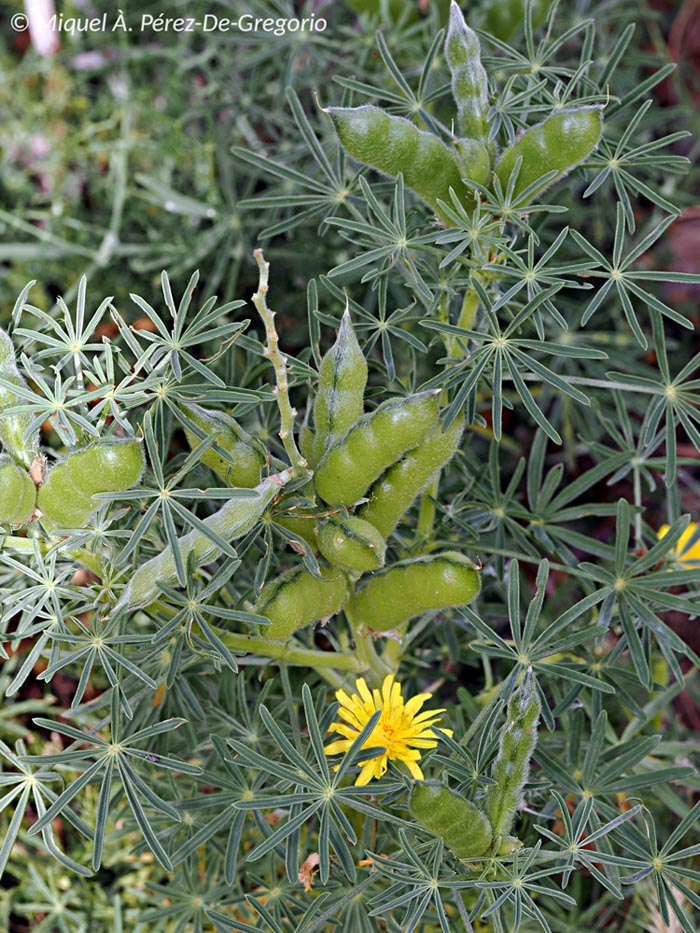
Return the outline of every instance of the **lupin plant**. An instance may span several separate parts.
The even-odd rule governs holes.
[[[116,290],[90,313],[94,287],[81,275],[52,309],[31,303],[35,281],[23,288],[0,334],[0,561],[3,585],[0,744],[0,863],[10,895],[1,905],[12,933],[25,918],[43,930],[418,931],[426,933],[639,929],[652,918],[691,933],[700,903],[697,754],[680,704],[698,698],[696,651],[685,623],[699,612],[698,523],[692,520],[700,430],[693,322],[657,284],[697,285],[698,275],[653,270],[683,196],[682,130],[664,136],[648,96],[671,69],[625,64],[634,31],[623,23],[604,29],[553,2],[404,3],[352,0],[313,70],[255,48],[240,59],[242,87],[266,95],[258,75],[274,78],[268,129],[263,109],[246,124],[227,196],[242,211],[252,240],[266,211],[265,247],[249,250],[220,302],[195,272],[178,291],[165,271],[158,300]],[[193,196],[167,201],[199,222],[208,215]],[[293,120],[279,115],[282,82]],[[152,197],[172,188],[146,177]],[[112,274],[106,253],[92,269]]]

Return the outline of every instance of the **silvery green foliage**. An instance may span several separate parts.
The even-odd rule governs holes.
[[[18,139],[41,133],[46,155],[12,151],[3,164],[2,258],[6,341],[0,440],[29,476],[39,430],[50,461],[109,436],[141,438],[148,469],[138,485],[98,495],[86,521],[58,533],[38,517],[4,525],[0,560],[2,663],[0,864],[20,885],[8,888],[13,915],[45,929],[231,929],[385,931],[608,929],[611,916],[629,930],[647,928],[651,912],[691,933],[697,909],[695,773],[687,728],[671,704],[685,689],[696,702],[695,657],[677,622],[697,615],[699,570],[676,552],[688,531],[700,437],[696,342],[683,292],[698,278],[662,268],[670,231],[698,176],[684,155],[692,111],[659,107],[654,90],[674,70],[647,50],[632,7],[615,1],[552,5],[543,23],[536,3],[507,44],[479,33],[492,165],[510,150],[511,172],[474,181],[429,207],[402,176],[389,180],[346,157],[322,109],[371,105],[452,146],[455,109],[441,8],[359,2],[324,7],[330,26],[320,38],[168,35],[151,44],[133,33],[117,49],[119,68],[82,72],[67,45],[53,74],[64,96],[49,97],[37,63],[5,46],[1,67],[14,69],[7,124]],[[283,642],[261,636],[266,618],[255,611],[267,582],[296,567],[316,580],[328,564],[315,546],[323,522],[344,522],[373,503],[318,502],[312,477],[290,461],[265,327],[248,299],[257,282],[252,244],[261,238],[271,264],[270,295],[285,363],[296,442],[313,429],[318,380],[348,308],[367,373],[364,408],[430,391],[439,402],[440,428],[456,443],[382,525],[386,566],[455,550],[480,569],[481,593],[472,604],[427,612],[385,637],[339,612],[324,626],[306,626]],[[499,848],[466,862],[411,818],[407,772],[395,767],[365,789],[353,786],[374,721],[344,758],[329,761],[322,748],[336,713],[332,692],[395,668],[408,696],[429,690],[453,732],[420,759],[423,771],[498,825]],[[216,437],[187,428],[193,405],[224,413],[264,446],[263,478],[285,476],[261,514],[236,537],[215,518],[234,500]],[[550,172],[522,188],[517,142],[554,113],[603,107],[603,138],[563,180]],[[454,85],[468,127],[484,119],[484,84],[481,71],[473,74],[474,109]],[[421,457],[419,442],[388,466],[397,473]],[[97,37],[90,51],[113,63],[114,40]],[[129,588],[147,579],[147,598],[129,602]],[[285,16],[313,13],[281,2]],[[256,491],[236,490],[253,511]],[[36,178],[59,180],[46,192]]]

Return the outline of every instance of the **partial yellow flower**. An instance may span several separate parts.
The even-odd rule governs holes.
[[[375,712],[381,709],[381,716],[361,748],[383,747],[385,752],[363,762],[355,784],[361,787],[383,776],[390,760],[404,762],[415,779],[422,780],[424,775],[418,764],[423,750],[436,747],[437,741],[430,728],[440,721],[438,714],[446,710],[440,709],[418,712],[431,696],[430,692],[419,694],[404,702],[400,685],[394,681],[394,675],[387,675],[380,690],[370,690],[364,678],[356,680],[356,692],[349,696],[343,689],[336,691],[336,697],[341,706],[338,713],[341,721],[334,723],[331,729],[343,737],[330,743],[324,750],[327,755],[341,754],[347,751]],[[441,729],[439,731],[451,736],[453,730]]]
[[[693,566],[700,566],[700,523],[690,522],[688,526],[681,536],[674,550],[669,553],[669,557],[684,564],[689,564]],[[668,524],[664,524],[658,530],[657,535],[659,539],[663,538],[671,528]],[[690,540],[695,539],[691,545]]]

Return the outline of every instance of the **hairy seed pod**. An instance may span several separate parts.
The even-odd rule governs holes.
[[[464,426],[460,419],[455,419],[445,432],[439,423],[433,427],[418,446],[407,452],[405,456],[387,469],[369,490],[368,501],[358,509],[357,515],[377,528],[385,538],[389,536],[415,499],[429,484],[435,473],[448,463],[458,449]]]
[[[298,439],[299,441],[299,449],[302,455],[310,469],[314,469],[316,464],[315,451],[316,441],[315,432],[305,424],[300,427]]]
[[[476,567],[464,556],[456,552],[447,551],[432,555],[402,561],[368,578],[366,585],[357,590],[350,602],[350,610],[353,617],[377,632],[390,631],[404,624],[412,618],[430,610],[440,610],[469,604],[480,592],[480,578]]]
[[[37,506],[49,523],[61,528],[78,528],[83,526],[101,504],[92,498],[95,494],[124,491],[140,482],[145,463],[142,445],[138,440],[114,438],[95,442],[83,450],[74,452],[53,467],[38,492]]]
[[[528,676],[523,685],[512,694],[508,702],[506,723],[501,731],[499,751],[491,773],[495,784],[488,786],[486,797],[486,810],[493,832],[494,840],[505,839],[511,827],[516,812],[519,807],[522,789],[527,780],[530,760],[537,741],[537,726],[540,713],[540,699],[531,676]]]
[[[39,434],[37,430],[25,439],[33,418],[33,414],[5,414],[5,410],[22,404],[23,400],[11,387],[23,387],[27,384],[17,368],[14,346],[12,340],[4,330],[0,329],[0,376],[8,385],[0,385],[0,440],[5,450],[20,464],[29,470],[39,450]]]
[[[4,454],[0,458],[0,523],[19,525],[28,521],[33,512],[37,495],[36,486],[26,470],[22,469],[12,458]]]
[[[363,414],[363,401],[368,372],[367,364],[354,332],[348,310],[343,315],[335,344],[325,355],[320,365],[318,393],[314,405],[314,420],[316,431],[314,445],[314,458],[317,463],[330,445],[344,435]]]
[[[316,527],[317,515],[316,511],[304,510],[297,510],[295,511],[286,511],[275,514],[272,517],[275,523],[303,539],[315,553],[318,549],[318,537]]]
[[[442,839],[446,846],[460,859],[476,858],[484,854],[491,844],[492,832],[487,818],[475,805],[439,781],[418,781],[413,786],[410,801],[410,810],[413,816],[432,834]]]
[[[373,412],[364,416],[352,427],[342,439],[329,448],[319,463],[314,476],[315,487],[322,499],[330,504],[351,505],[364,496],[368,488],[385,470],[408,450],[416,446],[436,422],[438,415],[437,394],[431,391],[385,402]]]
[[[210,410],[194,404],[181,405],[186,417],[202,432],[203,438],[185,426],[185,435],[191,448],[196,448],[204,438],[214,435],[215,445],[228,454],[228,459],[221,455],[212,447],[207,448],[201,457],[201,462],[207,466],[228,486],[250,488],[256,486],[260,481],[262,471],[266,465],[266,453],[263,444],[247,432],[229,415],[222,412]]]
[[[233,497],[216,513],[204,519],[204,524],[223,540],[232,541],[245,535],[254,528],[281,489],[292,476],[289,470],[268,478],[254,488],[256,495],[243,498]],[[139,567],[129,581],[114,611],[140,608],[154,602],[160,595],[159,582],[170,585],[177,581],[177,572],[172,549],[169,545],[162,552]],[[178,540],[178,549],[186,566],[190,553],[194,555],[195,565],[199,567],[211,562],[221,554],[221,548],[201,531],[196,528]]]
[[[371,523],[354,516],[343,518],[334,518],[322,527],[318,535],[318,543],[320,552],[332,565],[348,571],[363,573],[379,569],[384,566],[386,543],[383,536]]]
[[[503,153],[495,169],[496,176],[505,190],[518,158],[523,158],[513,193],[515,197],[548,172],[555,171],[555,176],[532,192],[530,199],[535,197],[556,181],[582,162],[598,145],[602,132],[602,107],[590,106],[556,112],[541,123],[533,127]]]
[[[460,140],[464,145],[459,149],[448,146],[435,135],[421,130],[404,118],[388,114],[370,104],[355,108],[330,108],[326,110],[332,120],[340,142],[352,157],[391,177],[403,174],[405,184],[446,219],[439,209],[438,199],[450,204],[449,188],[453,189],[458,197],[469,204],[473,198],[472,193],[462,181],[463,176],[484,184],[491,169],[491,159],[485,146],[477,140]]]
[[[452,94],[458,109],[457,126],[461,135],[486,142],[488,136],[488,87],[486,71],[481,63],[479,40],[475,32],[469,28],[457,3],[453,1],[450,8],[449,26],[445,43],[445,55],[452,79]]]
[[[314,622],[327,619],[339,612],[347,598],[348,582],[345,576],[336,568],[320,568],[322,580],[316,577],[303,567],[297,567],[266,583],[254,611],[270,619],[271,625],[260,627],[260,633],[269,639],[286,640],[300,629]]]

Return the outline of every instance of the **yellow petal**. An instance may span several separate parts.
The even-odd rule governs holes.
[[[407,716],[413,717],[424,704],[428,700],[431,698],[431,694],[427,693],[422,693],[413,697],[406,702],[404,711]]]
[[[358,678],[356,685],[358,692],[365,703],[374,705],[372,694],[370,691],[364,678]]]

